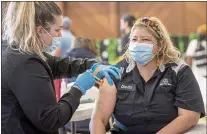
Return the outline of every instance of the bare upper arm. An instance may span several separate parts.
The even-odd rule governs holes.
[[[178,107],[178,115],[181,116],[188,116],[189,119],[196,124],[197,124],[198,120],[199,120],[200,116],[201,113],[192,111],[190,110],[188,110],[181,108]]]
[[[99,90],[99,94],[96,104],[96,106],[93,112],[92,116],[92,120],[100,119],[105,125],[106,125],[109,119],[113,112],[116,101],[116,93],[117,91],[115,85],[110,86],[107,81],[108,80],[104,79],[104,82],[102,86],[100,86]]]

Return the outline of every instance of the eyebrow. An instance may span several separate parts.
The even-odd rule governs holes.
[[[150,36],[139,36],[142,38],[148,37],[149,38],[153,38]],[[131,37],[136,37],[137,39],[137,36],[133,36]]]
[[[151,38],[151,36],[139,36],[142,37],[147,37]]]

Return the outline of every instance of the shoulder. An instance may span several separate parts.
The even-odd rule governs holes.
[[[47,63],[37,55],[35,54],[22,53],[18,51],[11,51],[9,52],[5,52],[4,56],[3,56],[6,60],[7,58],[7,64],[13,65],[14,66],[18,68],[25,67],[25,65],[29,63],[36,64],[40,64],[44,65]]]
[[[121,66],[119,67],[127,68],[128,64],[126,60],[124,59],[120,61],[115,65]]]
[[[67,40],[72,39],[74,38],[74,35],[69,31],[64,31],[63,34],[63,38],[65,39],[69,39]]]
[[[120,72],[122,76],[125,72],[126,73],[127,68],[129,65],[129,63],[125,60],[127,59],[122,59],[124,60],[119,61],[116,65],[120,67],[120,70],[122,72]]]
[[[189,67],[187,63],[184,63],[186,62],[180,59],[178,60],[177,60],[173,62],[175,65],[176,66],[171,66],[172,69],[176,74],[177,75],[179,71],[183,70],[182,69],[187,67],[188,68]]]
[[[122,77],[126,75],[126,70],[128,66],[129,65],[125,59],[124,59],[120,61],[115,65],[119,67],[120,67],[120,74],[119,74],[122,80]],[[115,83],[116,86],[120,81],[121,80],[115,80],[117,79],[113,78],[113,75],[112,78]]]
[[[192,70],[190,66],[182,60],[178,60],[173,63],[176,65],[172,66],[171,67],[174,72],[175,72],[177,79],[181,79],[181,78],[185,77],[186,80],[188,80],[193,77],[194,77],[193,71]]]
[[[126,59],[124,59],[120,61],[115,65],[119,67],[120,67],[120,72],[119,73],[121,74],[119,74],[122,78],[122,74],[123,76],[125,69],[126,71],[127,65],[128,63],[124,60]],[[114,77],[111,75],[110,75],[112,79],[115,84],[116,86],[120,80],[118,80]]]
[[[5,66],[9,66],[15,69],[16,67],[21,66],[28,60],[32,57],[33,57],[33,55],[25,54],[27,53],[22,53],[17,50],[13,50],[9,49],[8,51],[3,52],[2,57],[3,67]]]
[[[199,40],[194,39],[193,40],[192,39],[188,45],[188,48],[193,49],[195,49],[197,47],[198,41]]]
[[[11,78],[14,78],[16,76],[21,75],[21,74],[29,69],[35,68],[40,69],[42,65],[43,65],[47,64],[37,56],[33,54],[29,54],[21,53],[17,51],[13,51],[13,50],[11,51],[7,51],[3,52],[2,57],[2,70],[3,76],[4,76],[11,80]],[[30,65],[30,68],[27,66]]]

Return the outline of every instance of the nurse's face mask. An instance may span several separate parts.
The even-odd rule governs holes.
[[[43,51],[46,52],[50,53],[54,52],[57,48],[60,48],[60,43],[61,37],[53,37],[48,31],[43,28],[44,30],[49,36],[52,40],[52,43],[48,45],[46,44],[45,43],[43,39],[42,40],[44,44],[44,46],[45,46]]]

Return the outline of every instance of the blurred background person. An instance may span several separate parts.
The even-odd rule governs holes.
[[[73,40],[75,41],[72,43],[73,48],[68,52],[67,51],[66,57],[83,58],[94,59],[100,62],[102,61],[100,57],[98,55],[97,48],[96,50],[95,42],[93,40],[83,37],[77,37]],[[74,82],[76,78],[76,77],[75,77],[68,79],[67,83]]]
[[[206,24],[203,24],[197,28],[198,39],[193,39],[189,44],[186,53],[186,62],[191,66],[194,73],[199,84],[201,91],[205,106],[206,109],[206,79],[207,73],[206,75],[207,59],[207,52],[206,39],[207,41],[206,34]]]
[[[189,44],[186,53],[186,62],[191,66],[196,69],[199,76],[203,76],[206,77],[206,70],[207,62],[207,58],[206,37],[206,24],[202,25],[197,28],[197,32],[200,38],[192,40]]]
[[[118,51],[118,55],[122,55],[124,51],[126,45],[129,41],[130,32],[134,22],[136,21],[136,19],[133,15],[129,14],[124,14],[126,15],[123,15],[120,21],[120,29],[122,33],[123,31],[121,38],[120,47]]]
[[[68,17],[63,17],[63,28],[61,42],[60,40],[61,46],[61,55],[62,57],[66,57],[66,53],[71,49],[72,45],[72,43],[74,39],[75,38],[70,29],[71,28],[72,20]]]

